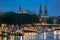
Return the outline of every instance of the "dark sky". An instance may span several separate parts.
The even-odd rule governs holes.
[[[19,5],[21,5],[22,9],[26,10],[30,9],[28,10],[33,11],[38,14],[39,10],[39,8],[40,4],[41,4],[43,12],[44,14],[44,10],[45,4],[47,6],[48,14],[51,16],[60,16],[60,0],[0,0],[0,11],[4,11],[4,12],[8,11],[12,11],[11,10],[15,12],[18,12],[19,10]]]

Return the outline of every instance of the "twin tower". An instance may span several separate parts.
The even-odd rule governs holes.
[[[44,12],[44,15],[42,15],[42,8],[40,4],[39,13],[39,17],[44,16],[48,16],[47,8],[45,4]],[[30,11],[26,10],[21,10],[21,6],[19,6],[19,12],[25,12],[25,13]]]
[[[42,16],[48,16],[48,13],[46,5],[45,6],[44,11],[44,15]],[[39,15],[40,18],[42,15],[42,8],[40,4]]]

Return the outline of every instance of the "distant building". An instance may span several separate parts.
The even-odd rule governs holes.
[[[45,4],[44,11],[43,13],[42,10],[42,6],[40,4],[39,12],[38,16],[41,23],[42,20],[46,22],[46,19],[50,17],[51,18],[53,18],[53,21],[58,21],[55,19],[59,18],[58,19],[60,18],[59,16],[57,17],[53,16],[49,16],[48,13],[47,6]],[[34,14],[34,12],[32,12],[29,10],[24,10],[20,7],[22,6],[19,6],[19,14],[24,13],[30,14]],[[43,14],[44,12],[44,16]]]
[[[41,22],[44,18],[45,22],[47,17],[48,18],[49,18],[47,8],[45,4],[44,16],[43,14],[42,16],[42,8],[40,4],[39,13],[39,18]]]
[[[18,13],[30,13],[30,11],[28,10],[22,10]]]
[[[21,6],[19,6],[19,14],[24,13],[29,13],[31,14],[34,13],[29,10],[25,10],[21,9]]]

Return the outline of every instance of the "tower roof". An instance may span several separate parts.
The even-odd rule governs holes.
[[[40,4],[39,13],[39,17],[42,16],[42,8]]]
[[[45,5],[44,16],[48,16],[48,13],[46,5]]]

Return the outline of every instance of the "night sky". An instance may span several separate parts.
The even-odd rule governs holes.
[[[39,7],[41,4],[42,8],[44,14],[44,10],[45,4],[47,6],[48,14],[51,16],[60,16],[60,0],[0,0],[0,11],[7,12],[7,11],[11,11],[18,12],[19,10],[19,5],[21,5],[22,9],[26,10],[30,9],[29,10],[34,12],[38,14],[39,10]]]

